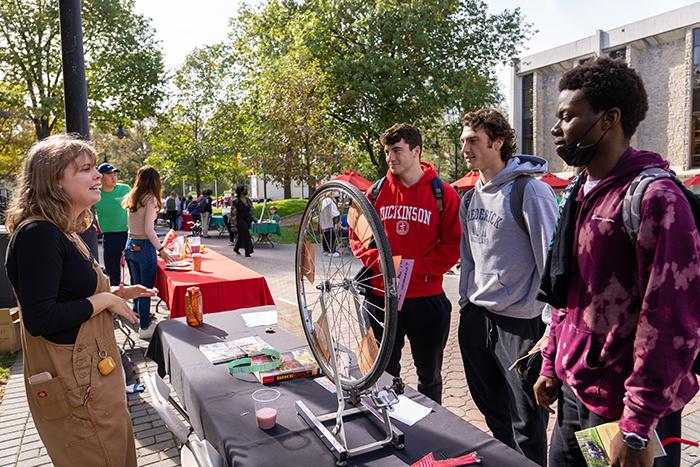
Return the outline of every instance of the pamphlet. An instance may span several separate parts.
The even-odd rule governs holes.
[[[612,440],[619,432],[619,422],[615,421],[579,431],[575,433],[576,438],[588,466],[591,467],[607,467],[610,463],[609,454]],[[654,431],[649,443],[648,449],[651,449],[655,458],[665,456],[666,453],[659,439],[658,434]]]
[[[319,374],[320,368],[318,364],[311,353],[308,348],[305,348],[281,353],[281,365],[275,369],[254,373],[261,383],[265,385],[278,381],[304,377],[315,376]],[[252,365],[262,364],[270,361],[270,357],[265,355],[259,355],[252,358]]]
[[[249,356],[260,355],[263,349],[273,348],[258,336],[251,336],[239,339],[200,345],[199,349],[212,364],[222,363]]]
[[[399,256],[394,258],[397,283],[397,293],[398,303],[397,310],[401,311],[409,284],[414,263],[414,259],[403,259]],[[400,259],[396,267],[396,258]]]

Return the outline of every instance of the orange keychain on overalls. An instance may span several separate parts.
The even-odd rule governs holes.
[[[110,374],[117,366],[115,361],[112,356],[108,355],[107,353],[100,344],[99,340],[95,339],[98,347],[98,356],[100,359],[97,365],[99,371],[101,375],[106,376]]]

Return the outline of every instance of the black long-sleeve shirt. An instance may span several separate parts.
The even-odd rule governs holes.
[[[97,284],[97,277],[90,260],[86,259],[60,229],[49,221],[35,221],[24,226],[13,235],[7,252],[6,263],[7,274],[17,294],[22,310],[23,323],[29,333],[35,336],[42,336],[48,340],[60,344],[73,344],[76,340],[80,325],[91,317],[93,311],[92,304],[86,299],[94,294]]]

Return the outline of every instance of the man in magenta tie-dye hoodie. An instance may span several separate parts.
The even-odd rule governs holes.
[[[620,419],[620,433],[612,440],[611,465],[632,466],[652,466],[653,460],[646,443],[655,428],[662,437],[680,436],[680,411],[698,390],[698,382],[690,368],[700,348],[700,240],[687,199],[672,179],[659,179],[649,184],[642,201],[638,241],[633,245],[622,223],[623,196],[632,181],[644,168],[657,167],[668,170],[668,163],[658,154],[629,147],[629,140],[647,112],[647,96],[640,76],[623,62],[602,58],[566,72],[559,83],[558,121],[551,131],[558,155],[570,165],[585,167],[579,188],[572,193],[570,217],[563,216],[560,222],[569,222],[573,228],[565,306],[553,313],[549,344],[543,352],[543,367],[534,391],[541,406],[548,407],[559,398],[556,424],[552,436],[549,461],[551,466],[586,466],[573,434],[578,430]],[[669,455],[654,465],[679,465],[680,451],[677,445],[668,447]]]

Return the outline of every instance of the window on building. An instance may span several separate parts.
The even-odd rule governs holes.
[[[529,74],[522,77],[522,91],[521,110],[522,114],[521,129],[521,153],[526,154],[534,154],[534,135],[533,120],[534,112],[533,89],[533,74]]]
[[[625,60],[626,58],[626,47],[624,47],[617,49],[613,50],[608,53],[608,56],[613,59],[620,59]]]
[[[690,166],[700,166],[700,29],[693,29],[693,68],[692,91],[692,110],[691,131]]]

